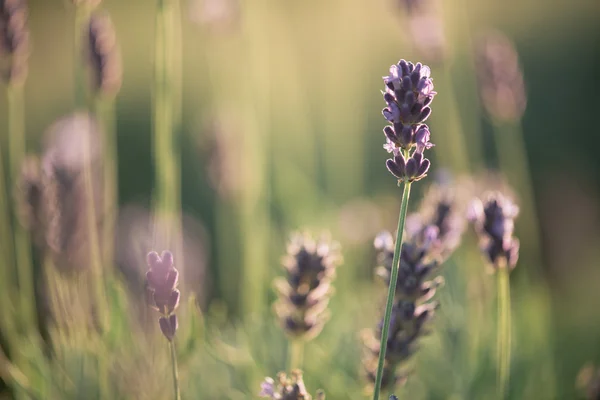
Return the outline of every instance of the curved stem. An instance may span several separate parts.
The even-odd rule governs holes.
[[[511,341],[511,321],[510,298],[510,288],[509,275],[510,271],[509,267],[498,268],[497,285],[498,283],[498,348],[497,371],[498,387],[499,399],[504,399],[508,388],[510,363]]]
[[[374,391],[373,400],[378,400],[381,388],[385,358],[385,354],[387,346],[388,334],[394,298],[397,282],[399,267],[400,255],[402,244],[403,234],[410,194],[411,182],[405,182],[404,187],[399,217],[394,255],[393,260],[390,281],[382,330],[381,340],[375,386]]]
[[[181,400],[180,392],[178,374],[178,366],[177,361],[176,350],[174,341],[170,341],[169,343],[171,355],[172,370],[174,390],[174,400]]]
[[[297,339],[291,339],[289,342],[289,371],[296,369],[302,369],[303,365],[304,349],[304,341]]]
[[[15,262],[17,273],[20,300],[19,306],[24,326],[28,333],[35,326],[36,320],[32,299],[34,298],[33,277],[30,240],[28,233],[15,218],[14,227]],[[10,187],[15,188],[22,162],[25,156],[25,127],[23,87],[19,85],[10,85],[7,90],[8,112],[8,123]],[[18,205],[13,202],[15,214]]]

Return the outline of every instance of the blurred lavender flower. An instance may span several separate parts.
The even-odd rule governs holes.
[[[442,18],[440,16],[439,6],[435,0],[398,0],[398,6],[405,12],[407,19],[406,26],[409,28],[405,30],[413,47],[420,58],[431,64],[437,64],[443,61],[446,56],[446,49],[447,45]]]
[[[3,78],[7,84],[16,85],[23,84],[26,78],[28,69],[27,62],[29,55],[29,31],[27,27],[28,12],[27,8],[27,4],[25,0],[0,0],[0,67]]]
[[[577,386],[585,395],[586,400],[600,400],[600,369],[598,369],[591,364],[586,364],[581,370],[578,375],[577,380]]]
[[[341,260],[338,244],[330,241],[324,237],[315,240],[307,234],[294,234],[288,245],[287,254],[284,258],[283,265],[287,272],[287,278],[279,278],[274,281],[274,285],[278,293],[278,300],[274,306],[275,311],[285,332],[290,336],[310,340],[319,334],[328,318],[327,308],[329,297],[332,292],[331,282],[335,276],[335,271]]]
[[[171,248],[174,258],[178,259],[180,283],[185,292],[193,291],[199,303],[202,307],[209,295],[208,291],[212,288],[207,270],[207,261],[209,257],[209,237],[203,224],[196,218],[186,213],[182,213],[181,224],[171,235],[166,235],[173,221],[165,219],[156,218],[150,210],[143,206],[135,204],[129,204],[120,208],[117,229],[115,262],[129,285],[129,291],[136,292],[140,289],[145,278],[146,270],[144,264],[140,265],[139,260],[145,258],[149,248]],[[146,313],[140,312],[139,315],[145,323],[155,323]],[[145,293],[137,293],[140,297]]]
[[[402,59],[399,63],[390,67],[390,75],[383,77],[386,89],[383,95],[387,105],[382,112],[384,116],[391,124],[383,128],[386,139],[385,149],[393,154],[393,158],[387,160],[386,164],[388,169],[398,180],[410,182],[419,180],[425,177],[431,162],[423,156],[424,151],[432,147],[429,128],[422,123],[427,119],[431,112],[430,104],[436,93],[433,89],[433,83],[430,77],[430,68],[419,63],[413,64]]]
[[[480,240],[480,247],[489,266],[494,270],[507,267],[514,268],[517,262],[519,249],[519,240],[513,237],[514,225],[514,220],[519,212],[519,208],[507,197],[499,192],[488,192],[482,202],[480,199],[474,199],[468,211],[468,218],[473,224],[476,232]]]
[[[107,13],[94,13],[90,19],[88,29],[88,41],[87,56],[93,77],[93,90],[102,95],[111,97],[115,96],[121,87],[122,73],[121,57],[113,25]]]
[[[150,268],[146,275],[149,301],[151,307],[157,310],[162,315],[159,319],[159,325],[164,336],[170,341],[172,341],[178,327],[177,317],[174,313],[179,304],[180,297],[180,293],[177,288],[179,273],[174,266],[173,254],[168,251],[163,251],[161,255],[153,251],[147,255],[147,263]]]
[[[261,391],[259,394],[260,397],[280,400],[312,400],[312,396],[308,393],[302,378],[302,371],[298,370],[291,371],[289,378],[284,372],[280,372],[277,376],[277,382],[268,376],[261,384]],[[323,391],[318,391],[315,400],[325,400],[325,395]]]
[[[86,192],[83,170],[89,167],[92,175],[95,219],[98,225],[96,229],[100,230],[103,219],[102,210],[102,157],[102,151],[98,123],[87,113],[77,113],[58,120],[47,132],[45,149],[41,163],[44,198],[44,207],[46,207],[46,243],[58,267],[69,269],[83,268],[89,264],[89,230],[87,226],[86,210],[90,206]],[[92,159],[86,160],[81,151],[84,146],[89,146]],[[87,162],[92,164],[86,167]]]
[[[420,237],[420,241],[424,243],[426,235],[433,236],[428,250],[429,255],[440,262],[444,262],[454,251],[460,243],[467,222],[464,217],[465,203],[463,194],[467,194],[461,190],[465,180],[461,180],[455,184],[446,183],[434,184],[430,186],[425,194],[418,213],[410,215],[407,219],[405,230],[408,237]]]
[[[221,33],[233,30],[239,26],[240,10],[239,0],[191,0],[189,14],[192,21],[215,32]]]
[[[459,244],[464,228],[464,223],[455,187],[448,185],[433,185],[429,190],[418,214],[409,216],[400,255],[400,263],[390,325],[382,382],[382,387],[390,387],[403,382],[407,379],[406,371],[397,371],[416,349],[418,338],[427,334],[426,325],[433,316],[438,303],[431,300],[444,281],[440,276],[431,279],[432,275],[438,272],[441,264],[449,257]],[[375,272],[389,286],[395,245],[392,235],[387,231],[376,236],[374,244],[377,254],[378,267]],[[379,356],[381,331],[383,327],[383,321],[381,321],[376,332],[366,332],[364,338],[367,354],[363,361],[368,380],[373,383],[376,377],[377,360]]]
[[[484,106],[489,115],[500,121],[512,121],[520,119],[524,113],[527,101],[521,68],[519,64],[518,55],[513,45],[507,37],[497,31],[481,37],[475,49],[477,72],[481,98]]]
[[[45,145],[41,160],[34,156],[27,157],[22,163],[21,172],[14,191],[19,210],[19,221],[31,232],[35,243],[51,255],[57,267],[63,271],[82,269],[89,265],[89,231],[87,227],[86,211],[89,206],[85,188],[83,171],[86,167],[86,162],[91,162],[91,166],[97,227],[99,230],[102,223],[101,168],[102,150],[100,146],[98,124],[88,114],[77,113],[62,118],[53,124],[45,134]],[[92,154],[91,160],[85,160],[81,153],[82,146],[89,146]]]
[[[427,334],[426,324],[433,316],[438,303],[434,301],[430,301],[439,287],[444,283],[441,276],[429,281],[426,280],[439,269],[439,263],[429,253],[436,235],[434,227],[430,227],[425,234],[406,238],[403,244],[400,259],[400,266],[393,306],[382,381],[382,388],[389,388],[406,381],[407,376],[405,371],[399,373],[397,369],[415,352],[418,338]],[[376,272],[389,285],[394,249],[394,242],[392,236],[389,232],[383,232],[376,237],[374,245],[378,253],[378,267]],[[379,356],[381,331],[384,325],[381,320],[376,332],[366,332],[363,338],[367,353],[363,360],[363,364],[369,381],[374,384],[376,376],[377,362]]]
[[[417,51],[419,57],[431,64],[439,64],[446,58],[447,46],[443,23],[436,10],[431,6],[409,15],[408,28],[413,48]]]

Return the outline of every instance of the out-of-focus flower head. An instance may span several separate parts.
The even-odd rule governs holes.
[[[306,233],[302,234],[296,233],[292,237],[288,245],[287,254],[284,258],[283,265],[287,273],[287,277],[275,279],[274,285],[278,293],[278,300],[274,306],[276,314],[285,332],[290,336],[307,340],[311,339],[318,335],[329,317],[327,308],[332,290],[331,282],[335,276],[335,271],[341,260],[338,244],[329,240],[325,234],[316,240]]]
[[[491,117],[499,121],[515,121],[521,118],[525,110],[527,101],[522,71],[519,62],[519,57],[511,41],[504,35],[498,32],[491,32],[481,36],[475,48],[477,72],[481,99],[486,110]]]

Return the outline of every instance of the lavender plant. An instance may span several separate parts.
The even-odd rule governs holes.
[[[300,368],[302,364],[304,342],[312,339],[320,333],[329,317],[327,309],[329,298],[333,290],[331,285],[337,267],[341,261],[338,244],[330,241],[324,236],[316,240],[306,234],[295,233],[288,244],[287,253],[283,260],[283,265],[287,273],[287,278],[278,278],[273,282],[278,294],[278,300],[274,306],[275,311],[283,330],[290,338],[290,368]]]
[[[539,223],[536,219],[537,214],[527,151],[520,122],[525,112],[527,101],[524,78],[517,51],[510,39],[500,32],[489,32],[480,36],[475,49],[475,57],[480,98],[492,123],[495,143],[500,168],[514,187],[519,195],[523,221],[521,234],[531,257],[528,261],[528,270],[533,271],[533,267],[542,263]]]
[[[498,300],[498,366],[497,370],[498,376],[498,390],[500,398],[504,398],[509,382],[511,343],[511,322],[510,289],[509,273],[516,265],[518,259],[519,241],[513,237],[514,221],[519,212],[518,207],[506,196],[499,192],[490,192],[485,195],[483,201],[475,198],[469,211],[469,218],[472,222],[480,241],[480,248],[491,271],[497,274]]]
[[[121,86],[122,72],[121,58],[113,25],[107,13],[93,13],[88,24],[88,36],[87,56],[92,78],[92,90],[95,95],[95,113],[103,132],[104,163],[103,180],[103,199],[104,215],[102,241],[105,262],[112,262],[113,254],[114,230],[116,210],[118,201],[117,184],[117,152],[115,118],[115,98]]]
[[[296,369],[291,372],[289,378],[284,372],[280,372],[277,376],[277,383],[273,378],[267,377],[261,384],[261,389],[259,396],[264,398],[268,398],[276,400],[312,400],[313,398],[308,392],[303,381],[302,371]],[[325,392],[318,390],[314,400],[325,400]]]
[[[180,400],[180,394],[176,353],[174,342],[174,338],[178,327],[177,317],[175,311],[179,304],[180,293],[177,287],[179,274],[177,270],[174,266],[173,254],[168,251],[163,251],[161,255],[153,251],[147,255],[147,263],[150,268],[146,275],[149,302],[152,307],[160,313],[159,324],[161,331],[169,342],[171,355],[174,390],[174,399]]]
[[[391,320],[390,332],[386,345],[386,351],[381,388],[390,388],[406,379],[406,371],[398,371],[415,351],[418,339],[427,333],[427,323],[433,316],[438,303],[431,300],[444,280],[439,276],[431,279],[432,275],[438,272],[442,263],[449,257],[459,244],[464,227],[459,205],[451,188],[433,185],[418,212],[408,217],[401,254]],[[377,236],[374,243],[378,262],[377,274],[389,285],[391,279],[395,245],[391,233],[383,232]],[[376,338],[381,335],[383,320],[379,325],[376,333],[368,332],[365,336],[366,356],[362,362],[371,385],[376,382],[376,361],[380,355],[381,344]]]
[[[28,28],[28,8],[25,0],[0,0],[0,7],[0,72],[6,85],[8,112],[8,147],[9,187],[15,187],[20,172],[21,164],[26,154],[26,143],[24,87],[27,76],[30,45],[30,36]],[[14,261],[19,266],[16,270],[19,288],[19,303],[20,313],[27,329],[33,329],[35,322],[35,310],[29,301],[33,296],[33,275],[29,233],[15,221],[13,225],[13,235],[14,239],[9,246],[14,245]],[[13,206],[9,209],[17,211],[17,205],[13,202],[6,201]]]
[[[385,85],[384,99],[388,105],[383,111],[383,115],[392,124],[383,128],[386,139],[385,149],[392,154],[393,158],[386,160],[387,169],[397,178],[399,186],[403,182],[404,187],[396,236],[398,239],[395,246],[383,324],[381,332],[380,350],[376,374],[373,400],[378,400],[384,373],[386,347],[393,310],[393,302],[397,284],[403,233],[412,182],[419,180],[425,177],[431,162],[423,156],[424,151],[432,147],[429,129],[423,122],[427,119],[431,112],[430,104],[435,94],[429,68],[419,63],[415,64],[402,60],[390,67],[390,75],[383,78]]]

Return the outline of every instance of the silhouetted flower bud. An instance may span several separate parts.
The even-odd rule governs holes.
[[[510,199],[499,192],[488,192],[483,202],[479,199],[473,200],[469,210],[468,216],[471,221],[480,240],[480,247],[488,263],[493,269],[509,267],[514,268],[518,260],[519,244],[519,240],[513,237],[514,227],[514,220],[519,212],[519,208]]]
[[[153,251],[147,254],[147,263],[150,268],[146,275],[147,286],[148,294],[147,299],[152,307],[161,313],[159,321],[161,331],[168,340],[172,341],[178,327],[176,315],[174,313],[179,304],[180,296],[180,292],[177,288],[179,272],[174,267],[174,263],[173,254],[169,251],[165,251],[160,255]]]
[[[502,121],[512,121],[520,119],[524,113],[527,101],[521,69],[517,52],[509,39],[501,33],[497,32],[488,34],[480,39],[476,48],[476,65],[481,99],[486,110],[494,119]]]

